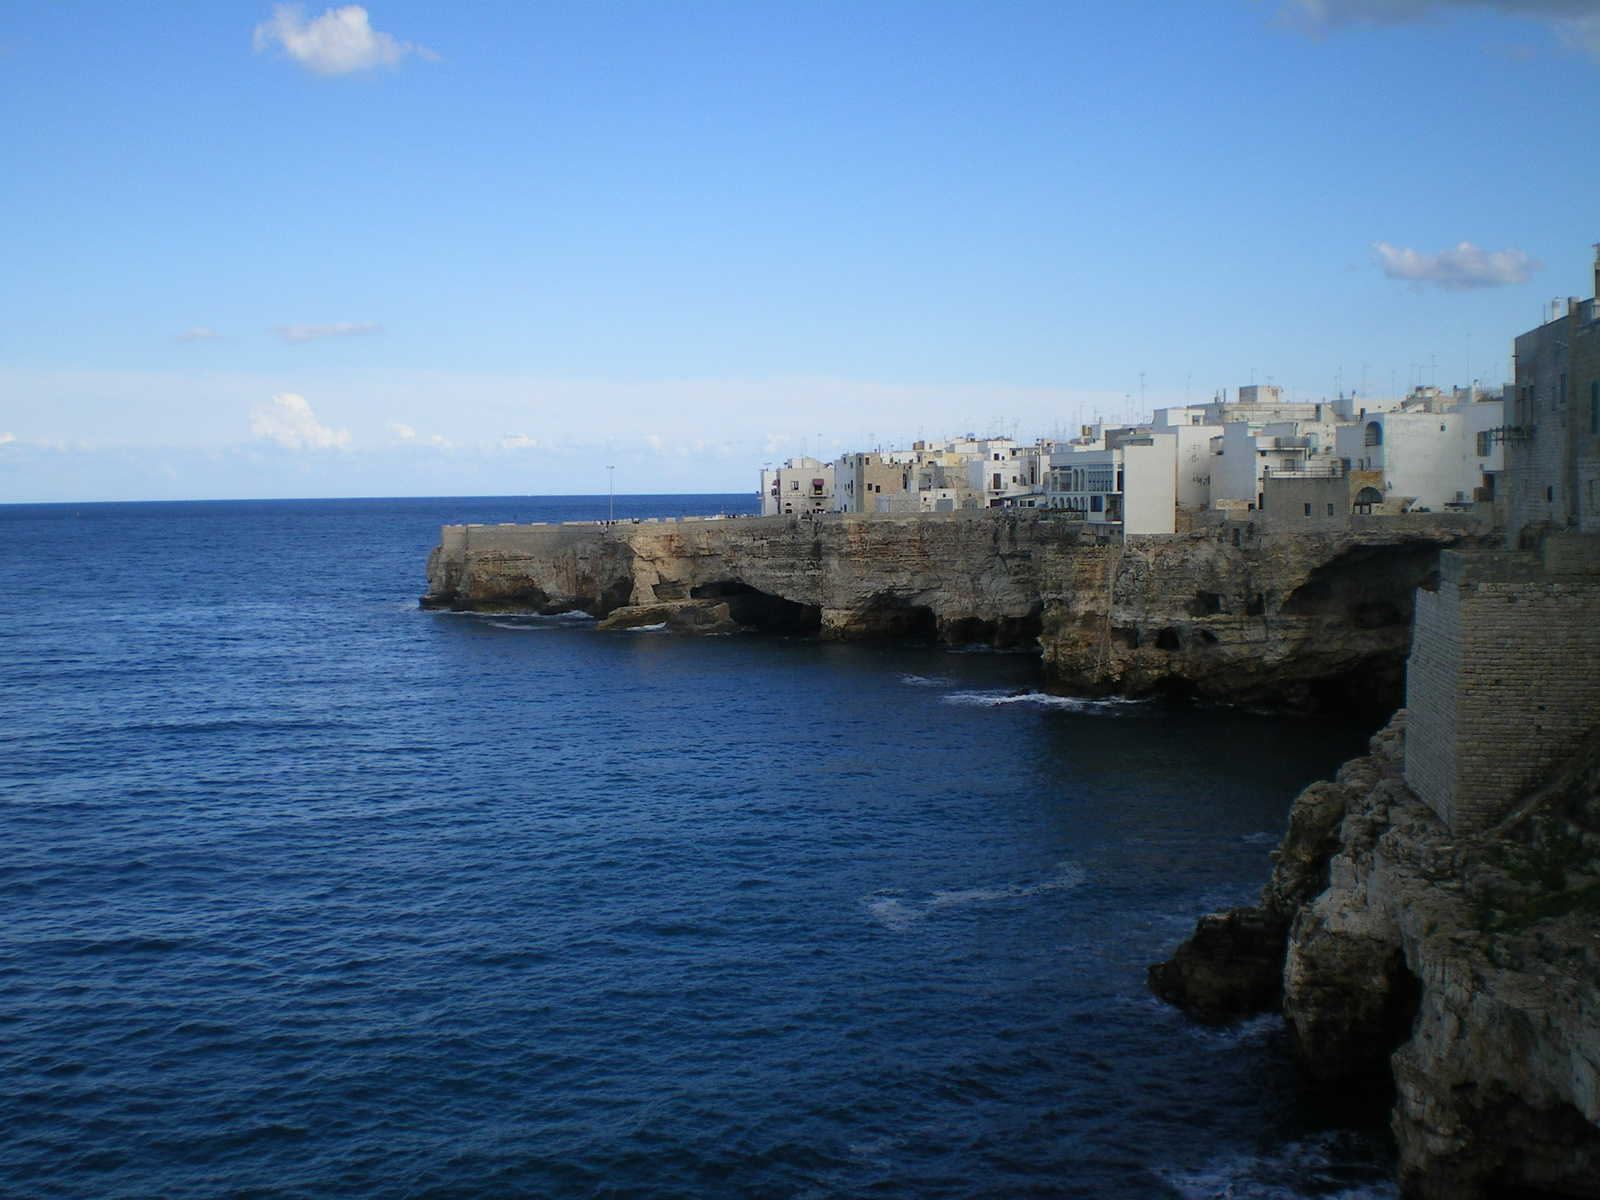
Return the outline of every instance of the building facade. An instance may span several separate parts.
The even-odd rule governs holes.
[[[778,469],[764,469],[761,474],[761,512],[763,516],[782,515],[812,515],[832,511],[834,505],[833,466],[810,457],[795,457]]]

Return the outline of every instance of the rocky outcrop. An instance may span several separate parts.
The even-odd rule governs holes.
[[[1372,754],[1347,765],[1334,783],[1313,785],[1295,802],[1290,828],[1258,907],[1223,915],[1238,926],[1254,921],[1264,935],[1231,987],[1270,1006],[1257,964],[1267,954],[1266,935],[1280,927],[1281,1001],[1293,1052],[1312,1076],[1333,1083],[1391,1071],[1397,1097],[1394,1112],[1403,1195],[1437,1200],[1522,1194],[1600,1197],[1600,745],[1590,745],[1564,772],[1492,831],[1459,840],[1404,786],[1400,721],[1373,740]],[[1152,984],[1165,996],[1215,1019],[1238,1014],[1216,1001],[1229,993],[1233,947],[1208,960],[1217,918],[1206,918],[1171,963],[1152,968]],[[1189,990],[1161,985],[1180,976],[1201,981]]]
[[[605,619],[618,610],[703,602],[727,603],[732,627],[815,633],[828,638],[907,636],[1003,646],[1040,646],[1051,686],[1079,694],[1174,692],[1239,703],[1298,707],[1398,704],[1416,587],[1431,585],[1439,549],[1482,535],[1472,519],[1441,514],[1355,519],[1347,529],[1302,531],[1293,525],[1200,516],[1184,534],[1120,541],[1046,510],[1002,510],[904,517],[751,518],[574,526],[451,526],[430,558],[425,606],[494,611],[564,612],[580,609]]]

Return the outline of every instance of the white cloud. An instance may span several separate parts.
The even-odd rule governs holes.
[[[1455,12],[1476,12],[1543,21],[1566,43],[1600,62],[1600,0],[1280,0],[1278,11],[1281,20],[1312,33],[1358,24],[1393,25],[1415,22],[1436,14],[1445,15]]]
[[[499,447],[506,450],[527,449],[537,449],[544,446],[539,440],[520,433],[504,435],[499,441]]]
[[[15,435],[9,432],[0,433],[0,445],[2,445],[15,441]]]
[[[416,430],[412,427],[403,423],[394,422],[390,424],[390,429],[399,439],[406,440],[410,440],[416,438]]]
[[[273,325],[272,331],[277,332],[287,343],[298,344],[331,337],[351,337],[382,332],[382,326],[372,322],[354,323],[345,322],[329,325],[311,324],[290,326],[284,325]]]
[[[1514,248],[1490,253],[1464,241],[1455,246],[1431,255],[1382,243],[1374,243],[1374,250],[1385,275],[1390,278],[1432,284],[1446,290],[1458,291],[1523,283],[1544,266],[1541,262]]]
[[[309,73],[325,76],[344,75],[383,67],[394,68],[408,52],[431,58],[438,56],[373,29],[366,9],[357,4],[327,9],[321,16],[307,20],[303,4],[274,4],[272,16],[254,28],[253,44],[257,53],[277,45]]]
[[[272,397],[266,407],[250,410],[250,433],[254,440],[269,440],[288,450],[347,448],[351,435],[346,431],[336,432],[318,423],[304,397],[291,393],[281,393]]]
[[[192,327],[176,337],[179,342],[190,342],[210,340],[221,340],[221,335],[210,329],[202,327]]]

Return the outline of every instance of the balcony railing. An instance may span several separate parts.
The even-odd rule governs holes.
[[[1281,469],[1267,468],[1264,473],[1265,477],[1271,479],[1332,479],[1344,477],[1347,473],[1347,460],[1340,459],[1327,463],[1313,463],[1297,469]]]

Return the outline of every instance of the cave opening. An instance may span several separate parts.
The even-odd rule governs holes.
[[[730,617],[739,624],[764,632],[790,634],[816,634],[821,628],[821,612],[819,606],[804,604],[762,591],[740,581],[727,580],[709,583],[691,588],[688,595],[693,599],[715,600],[727,603]]]
[[[894,638],[910,640],[933,641],[939,637],[939,623],[935,613],[929,606],[914,604],[902,597],[880,594],[853,612],[848,626],[840,631],[841,635],[850,638]]]
[[[998,648],[1020,648],[1037,646],[1042,623],[1039,613],[1035,612],[1016,617],[1002,616],[991,619],[971,616],[945,619],[938,623],[938,639],[949,645],[982,645]]]

